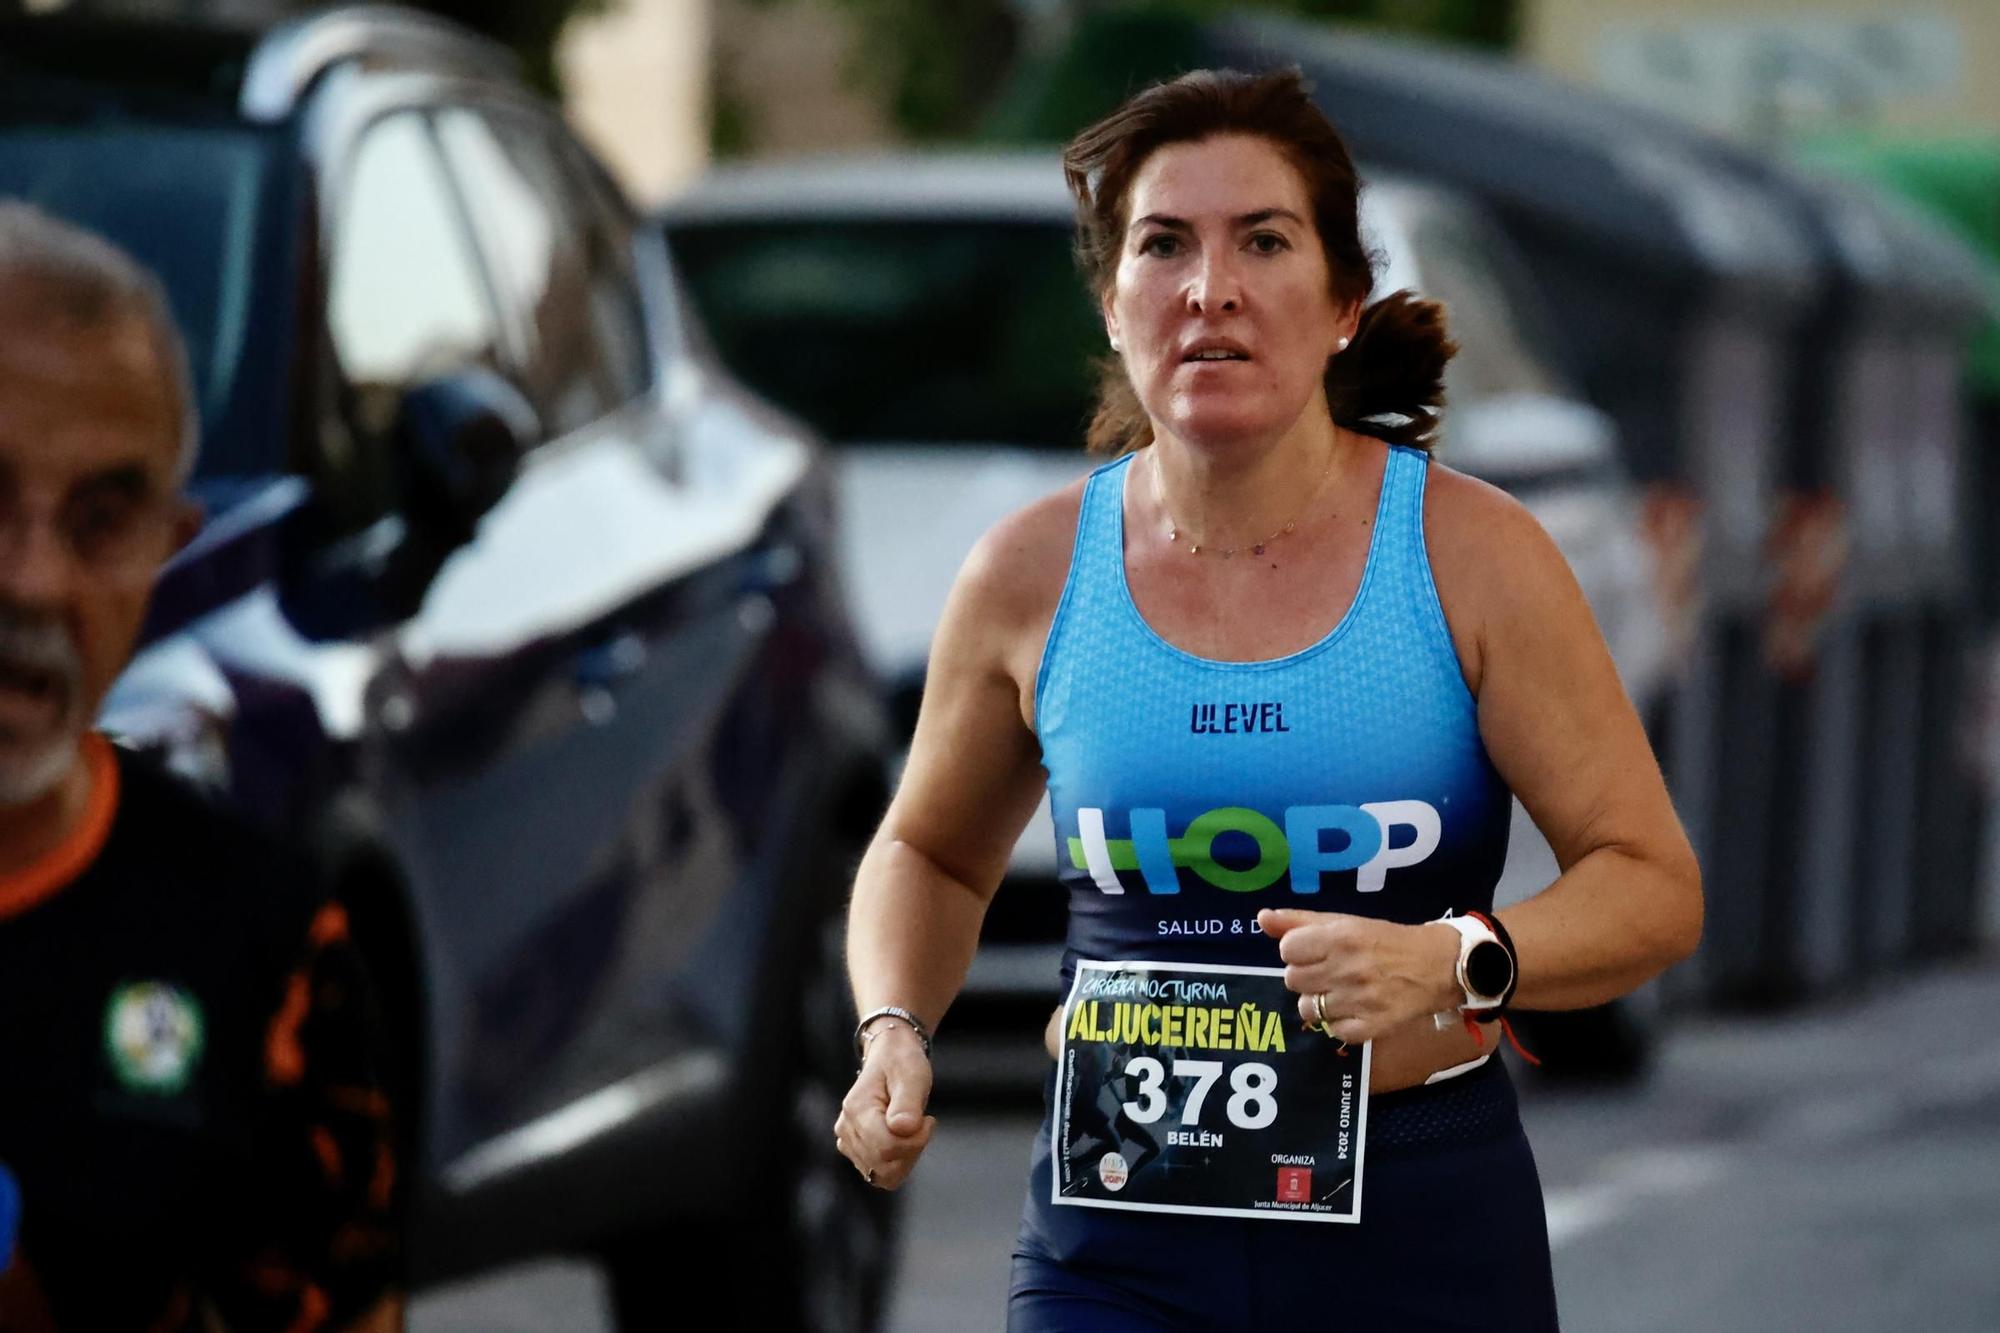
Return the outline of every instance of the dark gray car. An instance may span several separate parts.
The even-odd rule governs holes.
[[[543,1253],[601,1253],[628,1326],[661,1327],[689,1282],[728,1286],[745,1326],[857,1330],[873,1326],[890,1262],[891,1204],[834,1155],[830,1128],[853,1068],[838,926],[850,865],[882,802],[885,725],[832,572],[828,477],[813,438],[741,390],[708,358],[660,243],[548,106],[523,89],[498,51],[435,21],[373,8],[330,12],[260,35],[49,18],[0,23],[0,188],[107,233],[162,273],[190,345],[206,428],[194,486],[210,521],[161,581],[144,647],[107,702],[103,725],[317,849],[344,896],[393,1018],[392,1086],[404,1129],[419,1282]]]

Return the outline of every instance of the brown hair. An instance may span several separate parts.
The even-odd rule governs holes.
[[[1282,151],[1304,180],[1328,266],[1333,298],[1343,304],[1368,298],[1375,272],[1358,227],[1359,179],[1348,150],[1335,126],[1314,106],[1301,73],[1294,68],[1254,75],[1232,70],[1197,70],[1145,89],[1074,138],[1064,152],[1064,172],[1077,205],[1077,258],[1092,291],[1100,300],[1112,290],[1126,222],[1129,186],[1148,157],[1162,146],[1230,134],[1261,136]],[[1324,385],[1336,424],[1395,443],[1430,449],[1444,397],[1441,377],[1456,348],[1447,335],[1443,307],[1402,290],[1366,305],[1350,348],[1329,360]],[[1109,357],[1100,366],[1099,398],[1086,440],[1092,453],[1118,455],[1151,443],[1152,427],[1118,357]]]

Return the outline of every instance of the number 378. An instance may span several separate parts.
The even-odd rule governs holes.
[[[1230,1070],[1231,1095],[1225,1108],[1229,1123],[1242,1130],[1257,1130],[1269,1126],[1276,1118],[1279,1110],[1274,1096],[1278,1075],[1269,1064],[1246,1061]],[[1140,1080],[1137,1100],[1123,1102],[1123,1110],[1134,1121],[1146,1125],[1158,1121],[1169,1108],[1164,1086],[1167,1073],[1160,1061],[1148,1055],[1129,1059],[1124,1073]],[[1223,1072],[1223,1062],[1178,1059],[1173,1062],[1172,1077],[1193,1080],[1194,1085],[1184,1100],[1180,1121],[1184,1125],[1198,1125],[1206,1097]]]

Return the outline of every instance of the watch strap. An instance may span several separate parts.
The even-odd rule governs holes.
[[[1475,911],[1465,914],[1487,925],[1505,950],[1512,965],[1511,978],[1497,1008],[1503,1010],[1511,1005],[1520,982],[1520,969],[1518,953],[1506,927],[1497,917],[1489,913]]]
[[[1503,1001],[1501,996],[1486,997],[1475,994],[1468,981],[1466,973],[1467,962],[1474,948],[1483,943],[1499,944],[1498,936],[1484,923],[1470,916],[1451,916],[1443,919],[1445,924],[1452,926],[1460,936],[1458,954],[1454,968],[1454,975],[1462,994],[1460,1011],[1481,1011],[1497,1009]]]

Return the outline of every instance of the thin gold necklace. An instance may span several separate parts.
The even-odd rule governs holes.
[[[1332,466],[1337,449],[1330,448],[1327,461],[1315,485],[1293,518],[1261,540],[1249,546],[1250,554],[1257,556],[1264,555],[1270,543],[1294,532],[1297,523],[1303,520],[1323,488]],[[1161,468],[1155,453],[1152,470],[1157,502],[1168,520],[1169,528],[1166,538],[1170,543],[1180,544],[1181,526],[1173,517],[1165,499]],[[1241,546],[1205,548],[1219,552],[1224,560],[1232,559]],[[1199,556],[1205,549],[1201,541],[1191,539],[1186,548],[1189,554]]]

